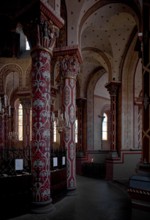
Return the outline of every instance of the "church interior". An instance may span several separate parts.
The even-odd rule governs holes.
[[[93,179],[114,183],[125,189],[131,201],[131,206],[137,209],[144,210],[150,214],[150,4],[149,0],[12,0],[1,1],[0,10],[0,115],[0,204],[2,208],[1,216],[4,220],[24,213],[43,214],[50,213],[55,202],[68,193],[74,193],[78,188],[78,179],[85,177],[89,183]]]

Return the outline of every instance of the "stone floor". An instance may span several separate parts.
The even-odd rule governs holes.
[[[126,191],[123,187],[119,187],[118,184],[99,179],[94,179],[86,177],[81,176],[77,176],[77,189],[69,193],[64,197],[53,205],[53,211],[49,214],[45,215],[37,214],[32,214],[28,213],[24,215],[13,218],[11,220],[144,220],[150,220],[150,212],[143,211],[138,209],[133,209],[131,205],[131,201]]]

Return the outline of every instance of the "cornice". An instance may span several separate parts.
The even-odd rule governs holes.
[[[54,25],[58,27],[59,29],[63,27],[64,23],[64,21],[61,17],[57,15],[55,11],[52,9],[48,3],[44,2],[41,0],[40,1],[40,11],[42,11],[42,12],[48,19],[52,21]]]

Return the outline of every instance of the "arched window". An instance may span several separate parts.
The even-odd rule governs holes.
[[[102,125],[102,140],[108,140],[108,117],[106,113],[103,114]]]
[[[23,109],[22,104],[19,104],[18,109],[18,137],[19,141],[22,141],[23,139]]]
[[[75,123],[75,143],[78,143],[78,120],[76,118]]]
[[[53,142],[56,142],[56,134],[57,136],[56,127],[56,121],[54,121],[53,124]]]
[[[26,43],[25,47],[26,45],[26,50],[30,50],[29,41],[28,43],[27,37],[25,40],[26,40],[25,44]]]

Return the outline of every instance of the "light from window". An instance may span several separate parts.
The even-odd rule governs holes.
[[[105,112],[103,115],[102,128],[102,140],[107,140],[108,138],[108,118]]]
[[[28,41],[26,37],[26,50],[30,50],[29,42]]]
[[[56,131],[56,121],[54,121],[53,124],[53,142],[56,142],[56,134],[57,136]]]
[[[75,143],[78,143],[78,120],[76,118],[75,123]]]
[[[19,141],[22,141],[23,139],[23,111],[22,104],[19,104],[18,113],[18,137]]]

